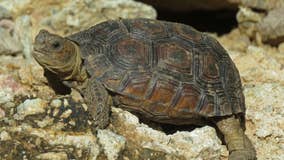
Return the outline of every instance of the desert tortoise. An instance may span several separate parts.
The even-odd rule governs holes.
[[[34,52],[33,56],[45,70],[48,79],[52,82],[52,78],[57,77],[64,85],[76,89],[82,94],[97,127],[102,128],[106,127],[109,122],[110,105],[117,106],[157,122],[180,125],[185,124],[198,124],[202,125],[206,122],[214,122],[223,135],[230,154],[229,159],[255,159],[255,149],[245,134],[240,119],[245,114],[245,105],[241,82],[238,71],[228,54],[215,39],[186,25],[162,21],[146,19],[122,19],[120,20],[111,20],[101,23],[81,32],[65,37],[49,33],[48,31],[41,30],[35,39]]]

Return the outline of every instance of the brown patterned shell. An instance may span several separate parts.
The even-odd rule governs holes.
[[[129,110],[137,112],[148,117],[154,117],[161,120],[169,120],[177,118],[185,119],[188,117],[210,117],[231,115],[245,112],[244,97],[242,91],[242,87],[238,71],[229,56],[216,40],[205,34],[197,31],[191,27],[186,25],[155,20],[143,19],[130,19],[126,20],[108,21],[99,24],[89,29],[70,36],[69,38],[80,44],[84,59],[85,65],[90,75],[96,77],[108,89],[114,93],[116,93],[115,100],[117,104]]]

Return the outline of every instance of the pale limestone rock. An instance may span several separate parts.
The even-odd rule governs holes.
[[[237,14],[238,27],[242,32],[243,33],[256,40],[257,43],[260,44],[263,42],[271,44],[276,45],[284,41],[283,36],[284,38],[284,19],[282,15],[284,14],[284,6],[281,7],[283,8],[276,8],[270,11],[269,10],[267,15],[262,12],[257,11],[253,11],[251,8],[245,7],[240,7],[240,8]]]
[[[26,116],[30,115],[41,114],[39,113],[44,113],[48,105],[47,106],[47,102],[41,99],[37,98],[38,99],[28,99],[23,102],[25,103],[20,104],[17,108],[17,112],[14,116],[15,119],[18,120],[23,120]]]
[[[7,9],[12,15],[13,13],[13,17],[17,16],[15,15],[20,15],[26,8],[31,2],[31,0],[0,0],[0,5]]]
[[[269,42],[273,44],[277,44],[283,42],[284,42],[284,15],[284,7],[280,8],[278,8],[273,10],[269,12],[267,16],[263,18],[261,22],[260,21],[257,27],[258,30],[261,35],[263,41],[265,41]]]
[[[47,153],[43,153],[39,155],[36,156],[36,159],[43,160],[68,160],[68,155],[64,152],[49,152]]]
[[[20,95],[25,95],[26,93],[26,88],[24,87],[18,82],[16,80],[13,76],[8,74],[9,73],[1,73],[0,76],[0,105],[5,105],[5,104],[13,101],[15,96]],[[1,61],[6,61],[6,59],[5,58],[1,57],[2,58],[0,62],[0,63],[2,66]],[[1,70],[1,65],[0,67],[0,72]],[[9,63],[8,64],[9,66]]]
[[[246,99],[247,109],[247,134],[252,140],[255,145],[259,159],[282,159],[284,154],[283,145],[284,141],[284,105],[283,101],[284,97],[284,86],[278,83],[266,83],[262,84],[258,84],[254,86],[247,86],[244,91]]]
[[[1,132],[0,135],[0,141],[4,141],[11,140],[12,139],[10,135],[7,131],[6,132],[5,130]]]
[[[241,77],[242,80],[244,84],[267,83],[268,81],[269,83],[276,82],[284,82],[284,71],[282,67],[281,63],[274,58],[269,51],[264,48],[251,45],[249,45],[246,49],[245,53],[243,53],[239,51],[234,51],[229,49],[228,52],[235,63],[240,73]]]
[[[53,124],[54,118],[52,118],[48,116],[47,116],[42,119],[38,120],[34,120],[39,127],[42,128],[47,127],[45,126],[52,125]]]
[[[252,9],[245,7],[240,7],[239,12],[238,10],[237,17],[236,16],[238,23],[249,22],[259,22],[261,21],[263,17],[259,14],[255,12],[252,11]]]
[[[49,129],[49,130],[34,128],[27,124],[24,123],[15,127],[10,127],[8,128],[9,132],[10,132],[27,135],[31,135],[35,136],[44,140],[49,144],[47,145],[53,146],[53,147],[61,145],[66,148],[68,148],[71,146],[79,150],[84,150],[88,151],[88,157],[85,157],[89,160],[96,160],[97,156],[99,155],[100,151],[99,145],[97,143],[97,138],[90,132],[74,133],[76,132],[61,132],[63,131]],[[82,155],[85,156],[87,155]]]
[[[240,29],[234,29],[228,34],[224,35],[220,37],[217,37],[218,40],[223,46],[226,50],[230,51],[229,53],[231,57],[231,58],[235,58],[237,56],[241,53],[246,51],[248,46],[250,45],[250,41],[249,37],[241,33]]]
[[[0,90],[0,104],[4,104],[9,102],[13,100],[13,98],[12,91],[9,89],[5,89],[7,90]]]
[[[59,99],[55,99],[51,101],[51,104],[50,102],[51,107],[58,108],[62,105],[62,101]]]
[[[32,51],[33,53],[33,49],[32,45],[33,41],[32,33],[32,29],[31,22],[32,24],[31,17],[28,15],[22,15],[24,16],[19,16],[15,21],[15,27],[14,31],[17,36],[17,40],[18,38],[21,43],[23,47],[24,45],[23,52],[23,53],[26,59],[30,61],[32,57],[31,56]]]
[[[72,110],[70,109],[66,109],[68,110],[64,111],[60,117],[60,118],[65,119],[69,117],[72,113]]]
[[[236,9],[238,5],[239,6],[245,6],[251,8],[262,10],[270,10],[276,8],[283,7],[284,5],[284,1],[282,0],[203,0],[199,1],[193,0],[174,0],[176,1],[170,0],[142,0],[140,1],[145,2],[163,10],[181,12],[187,12],[196,10],[200,11],[202,10],[206,11],[223,10],[221,9],[225,10]]]
[[[126,141],[124,137],[116,134],[109,130],[98,130],[97,137],[99,142],[102,146],[105,154],[106,155],[108,160],[115,160],[119,157],[120,153],[124,150],[126,143]]]
[[[38,33],[39,29],[44,28],[54,31],[59,34],[64,34],[64,35],[76,32],[80,30],[83,30],[98,23],[109,19],[128,18],[142,17],[147,18],[156,18],[157,15],[155,10],[151,6],[138,2],[131,0],[89,0],[75,1],[71,0],[61,1],[46,0],[48,1],[34,0],[14,0],[8,2],[4,1],[0,2],[0,4],[12,13],[13,17],[17,17],[26,14],[30,15],[33,26],[33,36]],[[46,6],[40,8],[37,6]]]
[[[257,24],[261,21],[264,16],[265,15],[260,14],[256,12],[252,11],[252,9],[245,7],[240,7],[240,8],[236,16],[236,18],[238,22],[239,26],[238,27],[242,33],[244,33],[250,37],[256,38]]]
[[[284,6],[284,1],[282,0],[227,0],[230,2],[234,3],[238,3],[239,5],[246,6],[252,8],[263,10],[269,10],[282,7]]]
[[[21,83],[27,85],[32,85],[30,86],[37,84],[35,85],[40,85],[45,83],[46,85],[47,81],[46,79],[43,75],[43,69],[35,60],[31,60],[31,61],[23,63],[18,71],[19,78]]]
[[[5,117],[5,112],[0,106],[0,119],[1,119]]]
[[[11,17],[11,13],[5,8],[0,5],[0,20],[3,19],[10,19]]]
[[[146,149],[153,153],[157,152],[159,153],[163,153],[164,158],[169,159],[175,158],[178,159],[218,159],[221,155],[221,151],[222,147],[221,142],[217,136],[214,128],[206,126],[202,128],[196,129],[191,132],[178,132],[169,136],[164,133],[153,129],[148,127],[147,125],[141,124],[137,121],[137,117],[126,111],[124,111],[118,108],[112,108],[112,113],[114,118],[112,121],[113,129],[118,133],[122,135],[127,139],[127,143],[134,143],[133,145],[137,147],[142,150],[141,152]],[[131,148],[132,153],[136,149]],[[147,158],[146,156],[141,158]]]
[[[284,55],[284,42],[280,44],[279,43],[278,50],[280,53],[280,54]]]
[[[2,54],[9,55],[14,55],[20,53],[22,50],[22,45],[18,42],[17,38],[13,37],[9,30],[10,30],[9,28],[5,29],[6,28],[1,27],[1,20],[0,23],[0,55]]]

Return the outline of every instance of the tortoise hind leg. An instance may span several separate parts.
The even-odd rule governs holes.
[[[251,142],[245,134],[240,122],[239,119],[234,116],[229,116],[231,117],[225,117],[218,121],[216,124],[219,129],[224,136],[225,141],[228,149],[229,151],[229,160],[255,160],[256,158],[256,153],[254,148]]]

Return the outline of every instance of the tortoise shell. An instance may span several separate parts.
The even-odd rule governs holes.
[[[155,121],[164,121],[176,119],[183,119],[195,117],[210,117],[223,116],[235,114],[243,114],[245,110],[244,97],[242,91],[242,87],[238,71],[234,64],[227,53],[215,39],[205,34],[200,32],[189,26],[181,24],[147,19],[127,19],[123,20],[112,20],[101,23],[86,30],[67,37],[77,42],[80,46],[85,66],[89,74],[96,77],[107,89],[113,93],[116,105],[149,117],[155,117]]]

